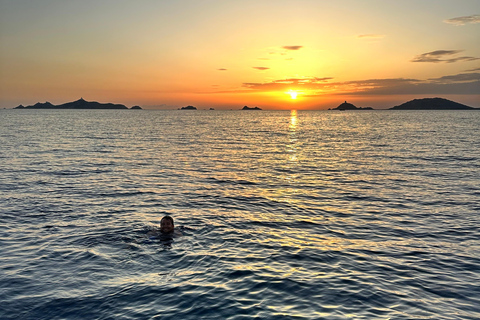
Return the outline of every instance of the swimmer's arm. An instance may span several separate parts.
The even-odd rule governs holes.
[[[160,234],[158,233],[160,232],[153,230],[149,231],[146,234],[146,236],[147,238],[156,237]]]

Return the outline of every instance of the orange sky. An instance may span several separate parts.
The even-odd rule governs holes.
[[[422,1],[305,1],[216,1],[116,1],[112,0],[60,1],[12,1],[0,0],[0,107],[8,108],[48,101],[58,104],[83,98],[90,101],[122,103],[128,106],[139,105],[148,109],[174,109],[190,104],[198,108],[239,109],[245,105],[271,109],[325,109],[335,107],[346,100],[360,107],[388,108],[415,98],[442,97],[475,107],[480,106],[480,1]]]

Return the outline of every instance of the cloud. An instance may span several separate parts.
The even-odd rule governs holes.
[[[267,58],[263,57],[257,59],[262,60],[270,60],[279,59],[276,57],[277,55],[284,56],[291,54],[291,51],[297,51],[305,47],[299,45],[297,46],[292,46],[272,47],[266,48],[265,53],[271,56],[271,58]]]
[[[480,73],[460,73],[462,74],[449,75],[438,78],[426,79],[426,80],[402,78],[372,79],[338,82],[334,82],[332,77],[315,77],[293,78],[280,79],[262,83],[243,83],[243,89],[238,92],[250,91],[267,92],[283,92],[293,89],[305,92],[304,97],[315,97],[325,95],[376,95],[409,94],[478,94],[480,85]]]
[[[295,51],[300,49],[304,47],[302,46],[283,46],[282,48],[286,50],[293,50]]]
[[[270,82],[260,83],[243,83],[243,87],[253,90],[264,91],[282,91],[290,89],[294,87],[301,89],[310,90],[315,90],[320,87],[324,86],[327,81],[334,78],[328,77],[321,78],[315,77],[306,77],[304,78],[290,78],[275,80]]]
[[[421,81],[416,79],[394,78],[389,78],[385,79],[371,79],[351,81],[341,82],[335,84],[336,90],[341,94],[357,95],[374,94],[391,94],[387,92],[391,92],[394,91],[398,88],[418,85],[417,84]]]
[[[266,70],[271,69],[267,67],[251,67],[258,70]]]
[[[376,79],[346,82],[338,84],[339,94],[348,95],[391,95],[414,94],[478,94],[478,89],[480,86],[480,74],[456,74],[437,78],[424,80],[399,78],[393,79]],[[342,88],[346,91],[341,92]]]
[[[444,56],[450,55],[454,55],[462,51],[460,50],[439,50],[431,52],[430,52],[418,55],[413,59],[412,58],[412,62],[442,62],[441,58]]]
[[[375,40],[380,39],[385,37],[385,35],[377,34],[361,34],[363,35],[359,35],[356,37],[360,39],[371,40]]]
[[[468,23],[477,24],[475,23],[480,23],[480,15],[472,15],[470,16],[466,16],[453,18],[445,20],[443,22],[457,26],[459,26],[464,25]]]
[[[428,79],[436,82],[444,83],[461,82],[465,82],[480,81],[480,73],[463,73],[461,74],[445,76],[438,78]]]
[[[226,71],[229,69],[222,68],[220,68],[216,70],[220,71]]]
[[[423,62],[440,63],[444,62],[445,63],[451,63],[463,61],[471,61],[480,59],[480,58],[465,56],[460,57],[446,58],[450,56],[455,55],[463,51],[464,50],[438,50],[418,55],[411,60],[411,62]]]
[[[480,71],[480,68],[474,68],[476,69],[465,70],[465,72],[471,72]]]
[[[343,94],[366,95],[404,95],[402,94],[410,95],[414,94],[421,95],[430,95],[437,94],[441,95],[450,94],[459,94],[457,95],[466,94],[478,94],[478,89],[480,86],[480,81],[466,82],[454,82],[448,83],[423,81],[425,82],[409,83],[400,83],[397,85],[389,87],[379,87],[361,92],[345,93]]]

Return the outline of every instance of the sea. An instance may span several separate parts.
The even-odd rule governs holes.
[[[21,319],[333,319],[480,319],[480,111],[411,111],[389,110],[336,111],[146,110],[64,110],[0,109],[0,320]],[[166,240],[150,236],[164,215],[171,215],[182,235]]]

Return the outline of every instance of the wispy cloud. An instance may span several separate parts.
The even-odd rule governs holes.
[[[471,16],[466,16],[453,18],[445,20],[443,22],[457,26],[461,26],[469,23],[476,24],[476,23],[480,23],[480,15],[469,15]]]
[[[243,83],[243,87],[251,91],[270,92],[277,91],[284,92],[294,88],[294,89],[303,91],[309,94],[317,95],[322,93],[334,91],[336,84],[328,82],[334,78],[328,77],[302,77],[300,78],[288,78],[270,81],[271,82],[255,83]]]
[[[480,58],[474,57],[465,56],[457,57],[450,57],[458,54],[464,50],[438,50],[418,55],[411,60],[413,62],[419,62],[442,63],[451,63],[463,61],[471,61],[480,59]]]
[[[471,72],[480,71],[480,68],[474,68],[476,69],[465,70],[465,72]]]
[[[216,70],[220,71],[226,71],[229,69],[222,68],[220,68]]]
[[[282,48],[286,50],[292,50],[294,51],[299,50],[304,47],[302,46],[283,46]]]
[[[319,78],[315,77],[306,77],[304,78],[290,78],[275,80],[270,82],[258,83],[243,83],[243,87],[245,87],[254,90],[269,91],[282,90],[286,90],[294,86],[297,87],[301,87],[307,89],[315,89],[322,86],[329,80],[334,79],[330,77]]]
[[[376,79],[355,81],[338,83],[339,94],[350,95],[375,95],[430,94],[477,94],[480,83],[480,79],[479,74],[458,74],[454,75],[450,75],[437,78],[423,80],[417,79],[393,78],[395,79]]]
[[[385,35],[379,34],[362,34],[357,36],[358,39],[371,40],[377,40],[385,37]]]
[[[294,45],[296,46],[292,46],[272,47],[266,48],[266,54],[267,54],[273,57],[271,58],[264,58],[266,57],[257,58],[260,60],[271,60],[276,58],[275,55],[286,56],[291,54],[295,51],[297,51],[305,47],[300,45]]]
[[[261,71],[266,70],[271,69],[268,67],[251,67],[258,70],[263,70]]]
[[[371,79],[351,81],[335,82],[332,77],[315,77],[289,78],[260,83],[243,83],[243,88],[237,92],[251,91],[266,92],[278,91],[283,92],[293,89],[299,90],[305,92],[304,97],[313,97],[325,95],[380,95],[403,94],[478,94],[478,89],[480,86],[480,73],[464,73],[423,80],[403,78]]]
[[[459,82],[465,82],[480,81],[480,73],[461,73],[461,74],[445,76],[438,78],[428,79],[433,81],[434,82],[446,83]]]
[[[478,94],[478,89],[480,86],[480,81],[456,81],[454,75],[450,78],[435,79],[433,80],[393,81],[389,83],[389,85],[384,86],[380,85],[372,88],[363,88],[363,90],[357,91],[339,93],[345,95],[403,95],[420,94],[424,95],[437,94],[445,95],[446,94]]]

